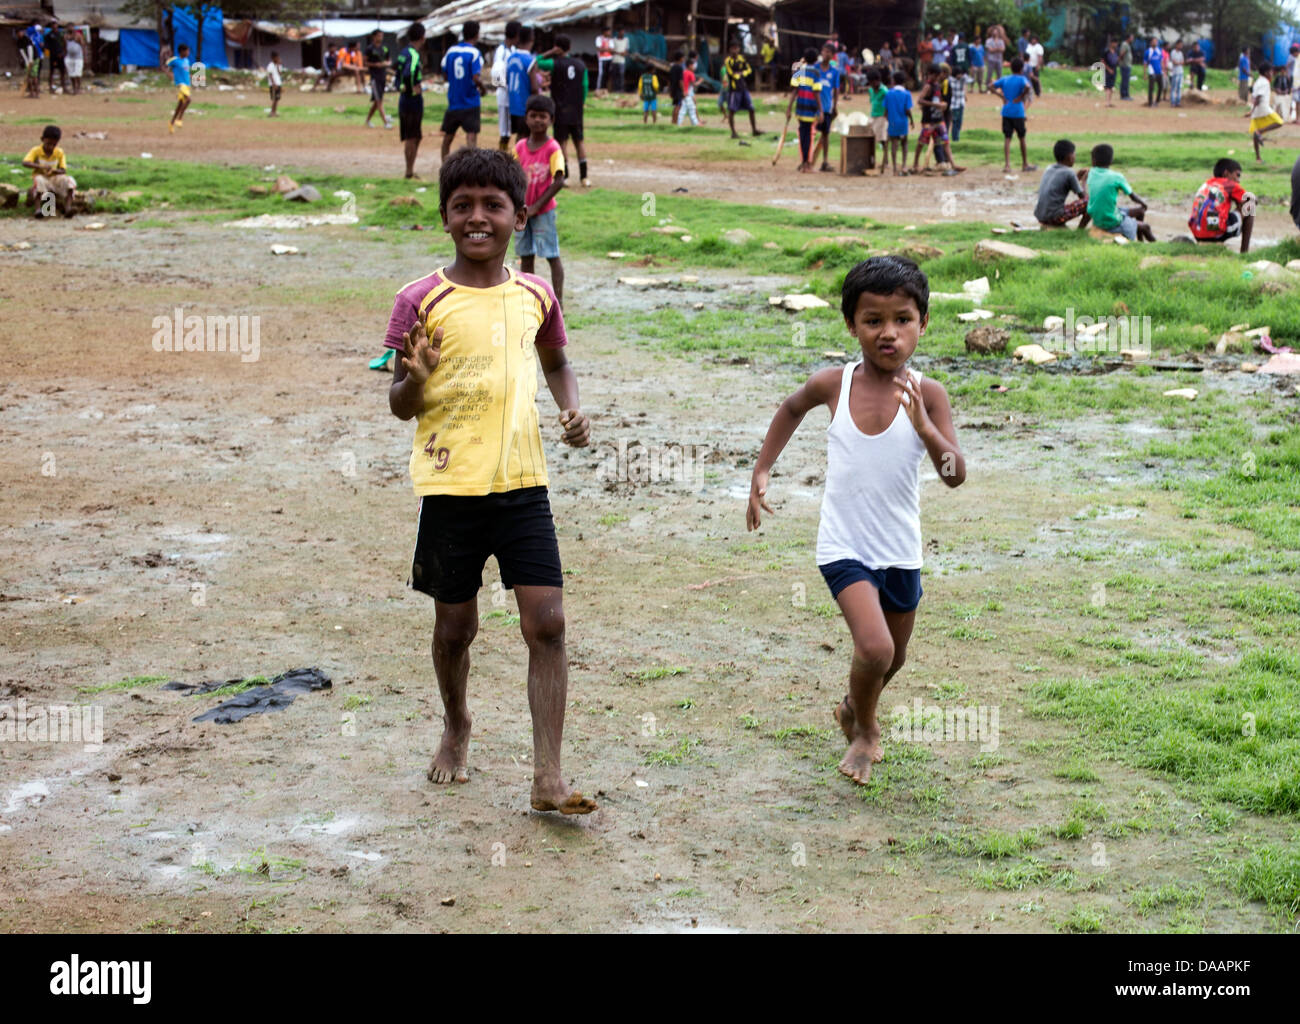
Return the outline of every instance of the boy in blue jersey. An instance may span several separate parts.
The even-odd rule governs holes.
[[[178,102],[169,124],[169,133],[174,133],[175,129],[183,125],[183,116],[191,102],[191,63],[189,59],[189,45],[182,44],[178,47],[177,55],[169,59],[166,64],[173,74],[173,83],[177,86],[178,92],[177,98]]]
[[[481,78],[483,61],[476,44],[479,33],[478,21],[470,20],[464,23],[461,42],[450,47],[443,57],[442,68],[447,84],[448,107],[441,125],[443,136],[441,147],[441,157],[444,162],[449,156],[453,139],[458,129],[464,129],[467,148],[476,148],[481,124],[481,97],[488,90]]]
[[[1153,36],[1145,53],[1145,61],[1148,83],[1148,97],[1147,106],[1151,107],[1159,104],[1163,98],[1163,53],[1159,39]]]
[[[534,62],[532,51],[534,36],[533,28],[520,27],[517,37],[516,48],[506,60],[506,78],[510,120],[510,129],[517,143],[530,135],[526,122],[527,103],[532,92],[532,66]]]
[[[928,323],[929,284],[914,262],[898,256],[877,256],[857,265],[845,276],[840,307],[847,328],[862,351],[860,361],[819,370],[783,402],[771,422],[753,470],[746,517],[748,530],[760,528],[762,512],[773,513],[767,499],[772,467],[807,414],[822,404],[830,410],[827,465],[817,542],[817,564],[843,614],[853,641],[848,695],[832,712],[850,745],[837,769],[859,786],[868,783],[873,765],[884,760],[877,708],[884,687],[902,668],[922,593],[923,548],[920,518],[920,468],[927,455],[943,483],[951,488],[964,482],[966,470],[944,386],[908,366]]]
[[[829,163],[829,137],[832,123],[838,112],[838,98],[842,74],[835,60],[835,53],[830,44],[823,46],[820,56],[820,60],[813,70],[822,81],[821,98],[822,115],[818,124],[819,138],[817,148],[822,154],[822,161],[819,171],[828,172],[834,170]],[[814,163],[817,156],[814,152]]]
[[[1244,103],[1251,103],[1250,82],[1251,65],[1249,54],[1249,47],[1243,47],[1237,64],[1238,72],[1238,89],[1239,99]]]
[[[907,175],[908,134],[912,121],[911,111],[913,104],[911,93],[907,90],[907,75],[901,71],[896,71],[893,77],[893,85],[886,94],[884,102],[888,127],[889,151],[888,158],[892,165],[894,176]],[[901,171],[898,159],[898,152],[901,143],[902,160]],[[882,163],[886,158],[882,152]]]
[[[990,84],[989,91],[1000,96],[1004,100],[1001,112],[1004,141],[1004,173],[1010,173],[1010,148],[1012,134],[1018,135],[1022,162],[1022,171],[1027,172],[1037,170],[1036,166],[1028,163],[1026,143],[1026,109],[1033,99],[1031,82],[1022,75],[1024,65],[1020,57],[1011,61],[1011,73]]]

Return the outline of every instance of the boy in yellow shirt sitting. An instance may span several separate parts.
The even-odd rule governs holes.
[[[419,502],[417,537],[411,571],[411,587],[434,598],[433,662],[444,707],[444,733],[426,776],[435,783],[466,782],[471,721],[466,700],[470,646],[480,625],[477,598],[487,557],[496,556],[504,587],[516,591],[522,633],[529,649],[528,696],[533,725],[534,755],[531,806],[537,810],[586,815],[597,808],[595,802],[572,790],[561,775],[560,758],[567,686],[562,570],[547,489],[548,480],[536,405],[538,363],[559,409],[564,442],[577,448],[589,444],[590,425],[580,410],[577,381],[563,351],[567,340],[559,302],[544,280],[504,266],[510,240],[525,224],[527,178],[519,163],[501,151],[476,148],[457,151],[442,165],[439,182],[440,213],[457,251],[453,263],[406,285],[397,293],[384,344],[396,351],[389,409],[401,420],[417,419],[409,470]]]
[[[72,205],[77,182],[67,173],[66,155],[58,144],[61,138],[61,129],[54,125],[47,125],[42,133],[40,144],[29,150],[21,165],[33,171],[33,181],[28,193],[27,202],[29,206],[37,205],[36,218],[52,216],[57,212],[69,218],[73,215]]]

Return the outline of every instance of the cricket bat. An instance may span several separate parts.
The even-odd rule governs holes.
[[[793,110],[791,109],[788,113],[776,151],[771,164],[775,166],[779,159],[788,134],[788,130]]]

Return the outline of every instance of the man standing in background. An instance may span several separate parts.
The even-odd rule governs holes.
[[[1133,51],[1132,47],[1133,35],[1130,31],[1119,46],[1120,97],[1121,101],[1131,101],[1130,86],[1132,69]]]
[[[596,87],[597,91],[605,87],[613,54],[610,30],[607,26],[596,38],[595,42],[598,58],[598,75]]]
[[[630,42],[625,35],[624,31],[620,26],[611,42],[611,49],[612,53],[611,64],[613,75],[613,91],[621,92],[625,90],[625,61],[630,48]]]
[[[499,149],[510,153],[511,123],[511,115],[507,76],[507,69],[509,58],[515,51],[518,45],[518,37],[521,25],[516,19],[506,22],[505,31],[505,41],[497,46],[493,58],[491,69],[491,80],[496,89],[499,129]]]

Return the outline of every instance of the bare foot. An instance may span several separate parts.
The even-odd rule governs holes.
[[[544,785],[535,780],[532,788],[531,805],[534,810],[543,811],[557,811],[565,815],[588,814],[596,810],[598,806],[596,802],[573,790],[561,781],[548,785]]]
[[[839,771],[859,785],[866,785],[870,778],[872,761],[871,751],[866,738],[859,738],[852,743],[838,767]]]
[[[854,713],[847,695],[833,711],[833,716],[839,724],[851,746],[858,738]],[[865,738],[870,750],[872,763],[883,763],[883,749],[881,743],[881,731],[877,722],[873,727],[868,729]]]
[[[467,718],[463,726],[455,729],[444,717],[445,728],[439,747],[430,764],[427,774],[429,781],[439,784],[444,784],[453,782],[464,783],[469,781],[467,770],[467,753],[470,736],[470,720]]]

